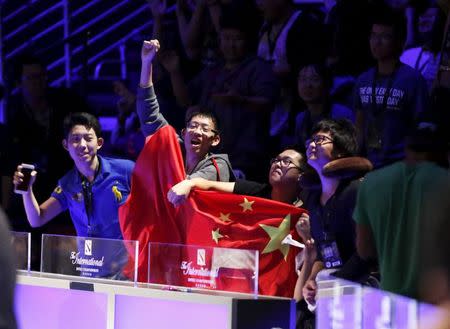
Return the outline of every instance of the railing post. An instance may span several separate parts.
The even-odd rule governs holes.
[[[64,40],[67,40],[64,44],[64,52],[65,74],[65,86],[70,89],[71,86],[71,64],[70,59],[71,55],[70,48],[71,43],[68,39],[70,35],[70,15],[69,0],[63,0],[63,10],[64,32]]]
[[[120,58],[121,72],[121,79],[124,80],[125,80],[127,76],[127,72],[126,53],[126,49],[125,42],[124,42],[119,45]]]
[[[3,11],[2,13],[3,6],[3,2],[4,1],[0,0],[0,83],[3,87],[3,89],[5,84],[4,81],[5,81],[4,76],[4,50],[3,46],[4,46],[2,29],[3,23]],[[5,107],[4,96],[6,95],[1,95],[4,97],[0,97],[0,123],[4,123],[5,121]],[[5,89],[2,90],[4,91],[0,91],[1,92],[6,93]]]

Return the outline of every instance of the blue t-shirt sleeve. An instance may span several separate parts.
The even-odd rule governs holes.
[[[62,186],[61,181],[59,181],[58,184],[52,193],[51,196],[58,200],[63,210],[65,210],[68,208],[68,204],[67,195]]]

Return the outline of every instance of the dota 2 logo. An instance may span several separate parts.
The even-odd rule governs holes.
[[[84,247],[84,254],[87,256],[92,256],[92,240],[85,240]]]
[[[206,264],[206,262],[205,249],[198,249],[197,252],[197,265],[200,266],[205,266]]]

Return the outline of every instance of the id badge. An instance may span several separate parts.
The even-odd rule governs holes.
[[[342,266],[342,262],[337,245],[335,241],[325,241],[321,246],[321,252],[322,258],[326,268],[332,268]]]

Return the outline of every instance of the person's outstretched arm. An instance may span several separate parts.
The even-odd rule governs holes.
[[[202,190],[211,190],[211,189],[222,192],[233,193],[235,182],[229,182],[211,181],[201,178],[194,178],[190,179],[186,179],[175,185],[168,191],[167,197],[169,201],[175,206],[182,204],[187,198],[192,188],[196,188]]]
[[[32,187],[34,182],[36,178],[37,172],[33,171],[31,174],[31,178],[29,183],[28,190],[22,194],[23,202],[28,221],[32,227],[40,227],[48,222],[63,211],[63,209],[59,201],[52,196],[43,203],[39,205],[34,195]],[[22,183],[24,176],[21,171],[21,166],[19,165],[16,172],[14,174],[13,180],[13,184],[16,186],[21,183]]]
[[[142,131],[146,137],[154,134],[160,128],[168,124],[162,114],[160,113],[158,101],[153,87],[152,72],[152,63],[160,47],[158,40],[152,40],[148,41],[144,41],[143,44],[141,54],[141,62],[142,60],[140,81],[137,96],[136,105]]]

